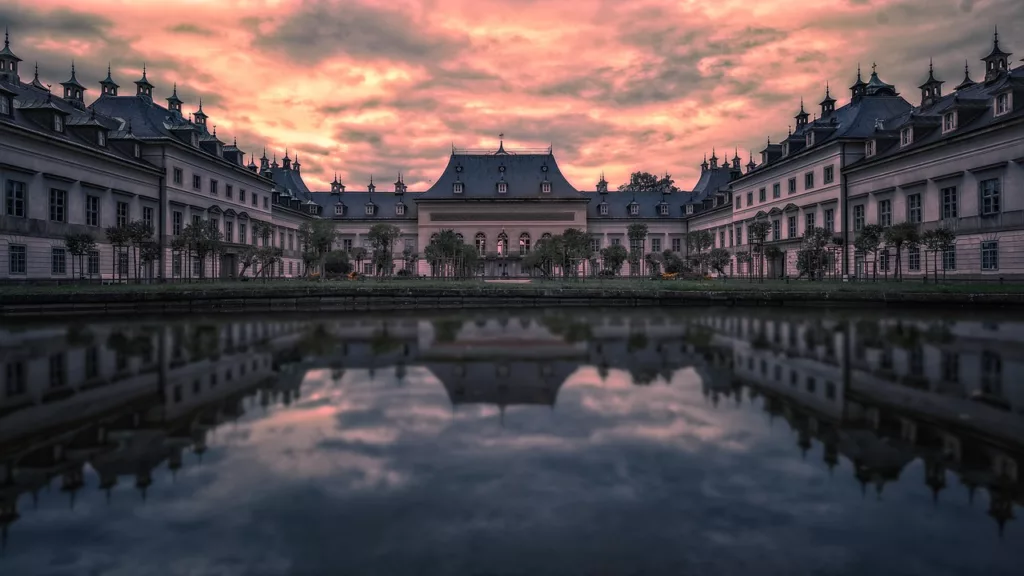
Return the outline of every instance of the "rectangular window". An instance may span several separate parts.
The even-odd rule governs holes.
[[[175,167],[172,172],[173,184],[177,185],[181,185],[183,182],[183,169]]]
[[[201,189],[201,176],[197,175],[193,175],[193,187],[196,191],[197,190]]]
[[[225,197],[228,199],[233,199],[233,186],[231,185],[226,185],[225,188]]]
[[[269,209],[269,197],[264,196],[266,197],[263,198],[263,208],[265,209]]]
[[[294,247],[294,233],[289,230],[288,237],[288,249],[293,251]],[[410,239],[406,239],[406,247],[410,247]]]
[[[942,351],[941,356],[942,376],[944,381],[954,383],[959,381],[959,358],[958,354],[954,352]]]
[[[119,228],[126,228],[129,222],[129,204],[124,202],[117,202],[116,207],[116,226]]]
[[[245,223],[240,222],[239,227],[238,242],[244,244],[247,240],[246,231],[247,233],[247,227]]]
[[[258,207],[258,196],[255,192],[252,195],[252,206],[257,207]]]
[[[766,200],[766,189],[764,188],[760,188],[759,190],[758,201],[761,202],[765,202]]]
[[[26,201],[25,190],[25,183],[13,180],[7,180],[5,187],[5,213],[7,216],[23,218],[26,216],[25,201]]]
[[[772,185],[772,195],[773,199],[777,199],[781,197],[781,184],[777,182]]]
[[[661,252],[661,238],[652,238],[651,242],[651,246],[652,252],[659,253]]]
[[[246,190],[244,189],[240,189],[239,192],[238,197],[238,201],[241,203],[245,203],[246,199]]]
[[[128,274],[129,262],[129,255],[127,251],[122,251],[118,253],[118,276],[125,276]]]
[[[213,179],[211,179],[209,183],[209,190],[212,195],[217,195],[218,193],[218,186],[219,184],[217,180]]]
[[[920,247],[912,247],[908,249],[908,253],[909,269],[912,271],[920,271]]]
[[[814,172],[809,172],[805,174],[805,190],[809,190],[814,188],[815,183],[814,182]]]
[[[674,252],[681,252],[681,238],[671,238],[671,250]]]
[[[956,186],[943,188],[941,190],[942,208],[941,219],[952,219],[958,217],[958,190]]]
[[[796,178],[790,178],[788,181],[788,194],[792,194],[796,193],[797,189],[797,183]]]
[[[834,165],[824,166],[823,173],[823,184],[830,184],[834,182]]]
[[[230,243],[234,243],[234,236],[233,221],[225,221],[225,241]]]
[[[855,205],[853,211],[853,227],[855,232],[859,231],[864,227],[865,211],[865,206],[862,204],[858,205]]]
[[[781,239],[781,224],[780,220],[773,220],[772,225],[772,240],[777,241]]]
[[[890,251],[886,248],[879,253],[879,261],[880,259],[879,268],[883,271],[889,271]]]
[[[151,207],[143,207],[142,212],[142,220],[149,228],[154,229],[154,209]]]
[[[914,224],[922,223],[922,198],[920,193],[907,195],[907,221]]]
[[[66,385],[66,363],[63,353],[57,353],[50,356],[49,361],[49,383],[51,388],[59,388]]]
[[[529,251],[529,238],[520,238],[520,255],[525,256]],[[601,248],[600,245],[600,238],[592,237],[591,240],[591,250],[594,252],[599,252]]]
[[[743,231],[742,227],[738,227],[735,229],[736,237],[736,244],[739,245],[743,244]]]
[[[996,96],[995,114],[998,115],[1005,114],[1009,109],[1009,94],[1004,93]]]
[[[834,233],[834,209],[826,209],[824,213],[824,228],[830,233]]]
[[[192,268],[193,268],[192,272],[193,276],[197,277],[201,276],[202,272],[202,262],[197,259],[192,259]]]
[[[99,251],[94,250],[88,252],[87,259],[87,272],[89,276],[98,276],[100,273],[100,255]]]
[[[62,275],[66,274],[66,250],[63,248],[51,248],[51,274],[56,275]]]
[[[85,201],[85,206],[86,210],[85,215],[85,224],[89,226],[99,226],[99,198],[95,196],[86,196]]]
[[[621,244],[621,239],[619,238],[614,238],[612,239],[611,240],[611,245],[616,246]]]
[[[5,95],[0,95],[0,115],[9,116],[11,108],[11,102],[9,98]]]
[[[948,249],[943,251],[942,258],[943,266],[943,270],[949,271],[956,270],[956,249],[954,245]]]
[[[986,216],[998,214],[1001,208],[1000,201],[1000,180],[997,178],[980,181],[979,188],[981,204],[981,215]]]
[[[172,232],[174,236],[179,236],[182,232],[183,214],[179,211],[174,211],[172,217]]]
[[[719,233],[719,242],[718,247],[721,247],[720,248],[725,246],[725,232],[726,231],[722,230]]]
[[[734,232],[731,226],[728,230],[729,243],[729,247],[733,247],[734,245]]]
[[[85,350],[84,361],[85,366],[84,375],[87,380],[93,379],[99,377],[99,355],[97,347],[92,346]]]
[[[53,119],[54,120],[53,127],[56,132],[64,132],[64,119],[62,115],[58,113],[55,113]]]
[[[809,212],[805,214],[805,235],[809,231],[815,228],[816,223],[815,222],[816,216],[814,212]]]
[[[9,271],[10,275],[21,275],[26,274],[27,264],[27,251],[26,246],[22,245],[8,245]]]
[[[279,242],[278,247],[283,248],[284,248],[285,244],[285,232],[280,230],[279,235]]]
[[[353,240],[351,239],[343,239],[342,242],[343,250],[347,252],[351,251],[353,247]]]
[[[797,217],[795,216],[788,217],[787,225],[788,238],[797,238]]]
[[[201,224],[202,220],[201,216],[196,214],[193,214],[192,219],[192,223],[194,226],[198,226]]]
[[[180,278],[182,275],[182,255],[177,253],[172,256],[172,277]]]
[[[869,157],[874,155],[875,151],[875,140],[870,140],[865,143],[865,156]]]
[[[258,241],[257,230],[255,227],[252,230],[251,238],[251,242],[254,246],[258,245]]]
[[[906,127],[901,130],[900,135],[901,147],[906,146],[912,143],[912,139],[913,133],[911,127]]]
[[[63,190],[55,189],[50,189],[50,220],[54,222],[66,222],[67,192]]]
[[[948,132],[954,130],[956,127],[956,112],[949,112],[943,115],[943,132]]]
[[[993,271],[998,270],[998,241],[986,241],[981,243],[981,269],[985,271]]]
[[[878,224],[883,227],[890,227],[892,224],[892,219],[891,200],[879,200],[877,205],[878,209]]]

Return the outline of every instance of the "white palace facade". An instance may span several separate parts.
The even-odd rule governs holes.
[[[139,219],[152,223],[161,257],[143,272],[153,279],[246,274],[237,258],[245,246],[268,241],[284,251],[275,275],[289,277],[303,274],[298,228],[311,219],[328,219],[336,225],[338,250],[368,245],[368,232],[375,223],[392,223],[402,232],[397,250],[421,255],[434,233],[452,228],[487,258],[485,275],[526,275],[518,259],[545,237],[573,227],[590,233],[595,251],[614,244],[628,245],[627,228],[637,221],[649,227],[642,252],[687,251],[687,233],[708,229],[716,246],[733,254],[750,251],[749,225],[761,219],[771,223],[767,244],[778,248],[767,274],[796,276],[796,253],[807,228],[828,228],[837,238],[836,276],[867,274],[866,258],[851,248],[859,230],[867,224],[916,223],[924,230],[942,225],[957,232],[956,248],[941,256],[941,266],[949,277],[1024,277],[1024,66],[1015,67],[996,36],[976,82],[968,75],[952,90],[944,91],[930,66],[917,103],[907,101],[873,69],[866,83],[859,70],[848,101],[840,104],[828,89],[812,119],[803,104],[785,138],[768,141],[758,161],[711,157],[702,164],[700,179],[687,191],[628,193],[611,190],[602,176],[593,190],[579,190],[563,176],[550,150],[453,150],[445,169],[427,190],[408,190],[402,178],[380,192],[372,181],[361,191],[348,190],[336,177],[329,191],[310,190],[304,182],[298,157],[244,162],[244,152],[221,140],[201,104],[187,115],[174,86],[164,105],[158,103],[144,69],[132,95],[122,95],[110,74],[99,83],[99,96],[87,105],[73,66],[61,96],[52,93],[37,77],[28,82],[6,37],[0,60],[0,281],[71,279],[71,259],[64,240],[69,233],[90,233],[99,245],[85,261],[89,277],[113,278],[128,265],[105,244],[104,228]],[[181,269],[186,265],[170,245],[187,223],[215,220],[226,241],[222,256],[203,271]],[[919,250],[903,254],[903,271],[907,276],[926,273]],[[273,227],[268,239],[254,237],[257,221]],[[416,273],[430,274],[429,264],[419,257]],[[741,275],[746,267],[736,260],[727,271]]]

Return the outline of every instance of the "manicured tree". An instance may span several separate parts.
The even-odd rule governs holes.
[[[939,254],[948,250],[955,246],[956,238],[955,232],[948,228],[944,227],[929,230],[921,235],[921,242],[927,249],[932,252],[933,271],[935,282],[938,282],[938,264],[937,259]],[[943,277],[945,280],[945,268],[943,268]]]
[[[758,265],[758,273],[759,281],[763,281],[764,277],[764,245],[768,235],[772,228],[771,223],[766,220],[761,220],[751,223],[748,229],[748,238],[752,248],[752,252],[757,255]]]
[[[122,280],[122,270],[120,266],[120,255],[130,243],[130,237],[127,229],[123,227],[113,226],[105,228],[105,233],[107,240],[111,245],[113,258],[113,265],[116,271],[119,280]]]
[[[775,245],[763,247],[762,251],[763,257],[767,260],[777,264],[777,261],[782,254],[782,251]],[[779,277],[778,270],[772,270],[776,272],[775,277]],[[783,266],[783,271],[785,270],[785,266]]]
[[[330,220],[315,219],[302,223],[299,227],[297,234],[302,251],[303,264],[308,275],[320,269],[326,255],[330,251],[337,238],[337,234],[334,225]]]
[[[811,280],[820,280],[824,277],[828,255],[828,249],[832,239],[832,234],[825,229],[819,227],[805,231],[800,248],[797,253],[797,260],[796,265],[798,272],[798,277],[806,276]]]
[[[708,253],[707,262],[711,269],[718,273],[722,277],[726,276],[725,269],[731,262],[731,255],[728,250],[721,248],[714,248]]]
[[[751,266],[752,260],[750,252],[746,251],[739,251],[735,254],[736,260],[738,265],[743,264],[746,269],[748,279],[751,278],[752,274]]]
[[[349,256],[356,264],[356,271],[358,274],[362,274],[362,262],[367,258],[367,250],[360,246],[352,248],[349,252]]]
[[[601,255],[604,262],[605,269],[612,272],[613,275],[619,275],[622,267],[629,255],[626,249],[620,244],[615,244],[601,249]]]
[[[561,247],[563,251],[563,257],[562,262],[563,276],[566,270],[570,271],[570,275],[577,278],[579,274],[579,262],[588,261],[593,253],[591,239],[591,235],[588,233],[576,228],[567,228],[561,236]]]
[[[699,271],[703,276],[705,270],[704,264],[708,260],[703,257],[704,253],[714,245],[714,238],[711,232],[707,230],[701,230],[688,233],[686,237],[687,252],[691,253],[691,258],[693,262],[697,263]]]
[[[160,249],[158,244],[152,241],[151,241],[140,244],[138,258],[141,265],[148,267],[154,262],[158,262],[160,255]]]
[[[249,268],[253,268],[255,272],[254,266],[257,261],[257,254],[258,248],[251,245],[246,245],[239,251],[239,262],[240,266],[239,273],[239,277],[242,277]]]
[[[151,241],[154,231],[152,225],[144,221],[137,220],[129,223],[126,228],[126,232],[131,249],[130,255],[134,261],[133,268],[135,272],[135,277],[137,284],[140,280],[141,264],[139,256],[139,252],[142,246]]]
[[[902,222],[886,228],[883,233],[883,238],[886,245],[895,248],[895,272],[894,279],[902,280],[903,276],[902,271],[902,250],[905,248],[910,249],[919,245],[921,240],[917,225],[909,222]]]
[[[390,276],[393,272],[394,244],[401,236],[401,230],[396,226],[384,223],[379,223],[372,226],[367,235],[372,247],[375,273],[377,277]]]
[[[76,258],[78,261],[79,278],[84,278],[85,274],[84,257],[96,247],[96,242],[92,235],[87,233],[80,234],[69,234],[65,236],[65,242],[67,251],[72,257],[71,261],[72,265],[71,274],[74,278],[75,262]]]
[[[645,241],[648,235],[648,227],[646,223],[636,222],[630,224],[627,228],[627,236],[630,246],[629,250],[630,274],[632,276],[639,274],[641,258],[644,251]]]
[[[854,248],[859,251],[865,254],[872,254],[873,279],[877,281],[877,254],[884,232],[884,228],[876,224],[869,224],[864,226],[854,241]]]

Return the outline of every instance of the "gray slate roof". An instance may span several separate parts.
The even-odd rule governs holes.
[[[635,193],[611,191],[606,194],[587,192],[582,195],[590,198],[586,217],[593,220],[640,219],[677,219],[685,216],[685,208],[687,204],[701,204],[727,185],[732,179],[730,168],[724,166],[702,171],[701,176],[691,192],[684,191],[665,194],[653,192]],[[638,204],[638,215],[630,214],[630,204]],[[663,215],[660,208],[662,204],[668,204],[668,213]],[[602,202],[608,206],[608,212],[605,216],[601,212]]]
[[[497,153],[465,153],[453,152],[445,169],[437,181],[418,199],[426,200],[491,199],[539,200],[554,199],[565,200],[584,199],[580,194],[566,179],[560,171],[551,150],[546,153],[506,153],[502,146]],[[497,185],[499,181],[507,182],[507,194],[498,194]],[[464,191],[460,194],[453,193],[453,185],[457,182],[462,182]],[[551,193],[542,193],[542,184],[545,180],[551,184]]]
[[[323,207],[321,214],[322,218],[341,220],[402,221],[417,220],[417,212],[416,199],[423,196],[422,192],[409,192],[399,195],[392,192],[346,191],[339,194],[334,194],[330,192],[313,192],[309,195],[312,201]],[[400,203],[405,204],[405,212],[403,216],[396,215],[396,206]],[[344,205],[344,215],[337,216],[335,206],[340,203]],[[365,214],[365,208],[369,202],[375,207],[373,215]]]
[[[87,148],[93,151],[152,170],[157,168],[152,164],[142,159],[135,159],[128,149],[117,146],[115,140],[131,137],[121,130],[121,122],[103,114],[77,108],[62,98],[32,84],[23,82],[13,83],[0,81],[0,90],[13,96],[13,117],[0,115],[0,124],[10,124],[48,138]],[[53,131],[52,119],[47,111],[61,113],[65,118],[65,132]],[[108,146],[100,146],[96,139],[95,132],[98,128],[108,130]]]
[[[926,108],[913,107],[884,121],[884,130],[893,136],[884,148],[880,142],[875,155],[851,164],[850,169],[869,164],[904,153],[910,153],[925,146],[962,135],[965,131],[971,131],[1024,117],[1024,106],[1015,105],[1014,111],[999,117],[994,117],[994,95],[1008,89],[1024,95],[1024,66],[1020,66],[990,82],[980,82],[946,94]],[[952,109],[958,109],[958,124],[955,130],[943,134],[941,127],[942,116]],[[899,131],[905,126],[914,126],[913,142],[909,146],[900,147],[898,139]]]

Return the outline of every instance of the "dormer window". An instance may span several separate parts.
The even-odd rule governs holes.
[[[317,208],[319,208],[315,205],[311,204],[308,210],[311,215],[315,215],[317,212]]]
[[[809,131],[806,135],[806,140],[805,142],[807,147],[811,147],[814,143],[814,133]]]
[[[335,205],[334,209],[334,213],[336,216],[340,216],[344,215],[344,205],[339,203]]]
[[[1010,93],[1004,93],[1002,94],[998,94],[995,98],[995,114],[996,116],[1004,114],[1010,111]]]
[[[403,216],[405,213],[405,205],[400,203],[395,205],[395,214],[398,216]]]
[[[952,131],[956,129],[957,121],[957,116],[956,112],[948,112],[943,115],[943,133]]]
[[[630,215],[638,215],[639,211],[639,205],[635,203],[633,203],[629,205],[629,211]]]
[[[102,147],[106,147],[106,133],[100,130],[97,134],[97,144]]]
[[[865,156],[868,157],[875,155],[876,151],[876,140],[868,140],[865,144]]]
[[[136,158],[140,158],[141,156],[141,148],[139,144],[135,143],[133,147],[133,151],[135,159]]]
[[[372,204],[367,204],[365,207],[365,214],[368,215],[373,215],[374,213],[375,206]]]
[[[464,189],[464,187],[463,183],[459,182],[455,182],[453,185],[453,193],[456,194],[462,194]]]
[[[694,206],[692,204],[688,204],[685,209],[685,213],[688,215],[692,215],[693,213]]]
[[[906,127],[900,130],[900,137],[901,147],[909,146],[913,141],[913,131],[912,127]]]
[[[197,134],[192,132],[191,137],[191,142],[192,146],[194,146],[198,147],[199,143],[199,138]]]
[[[669,215],[669,205],[664,203],[659,205],[659,211],[660,215],[665,216]]]
[[[64,132],[64,127],[63,116],[59,114],[54,114],[54,131],[59,132]]]
[[[497,192],[500,194],[506,194],[507,192],[507,183],[505,182],[498,182],[497,187]]]
[[[782,144],[782,156],[787,156],[789,152],[789,144],[790,143],[786,142]]]
[[[11,107],[10,100],[8,96],[0,93],[0,115],[8,116],[11,115]]]
[[[599,213],[602,215],[608,215],[608,204],[604,203],[603,203],[599,205]]]
[[[550,194],[551,192],[551,183],[549,182],[542,182],[541,189],[542,193],[546,194]]]

